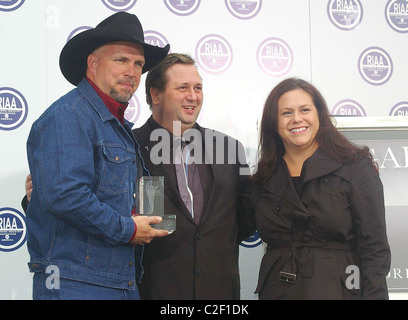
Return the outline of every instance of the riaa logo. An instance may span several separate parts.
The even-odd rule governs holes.
[[[139,118],[141,110],[140,104],[139,101],[136,96],[133,96],[129,102],[124,114],[125,119],[135,124]]]
[[[82,32],[93,28],[89,26],[82,26],[75,28],[68,36],[66,42],[67,42],[72,38],[78,34]]]
[[[390,110],[389,116],[404,116],[408,117],[408,102],[406,101],[398,103]]]
[[[257,52],[258,65],[260,66],[263,71],[269,75],[278,77],[287,74],[290,70],[293,64],[293,54],[291,49],[287,43],[281,39],[277,38],[270,38],[263,41],[260,45]]]
[[[373,85],[382,85],[388,81],[391,77],[393,70],[393,65],[392,60],[388,53],[384,49],[377,47],[370,47],[363,51],[359,58],[358,64],[359,72],[363,79],[369,83]]]
[[[387,4],[385,10],[385,15],[387,22],[392,29],[398,32],[403,33],[408,33],[408,1],[404,0],[390,0]]]
[[[0,11],[12,11],[16,10],[21,6],[22,6],[25,0],[0,0]]]
[[[137,0],[102,0],[103,4],[107,7],[113,11],[118,11],[116,12],[123,11],[127,11],[129,10],[136,4]]]
[[[24,244],[26,239],[26,226],[25,219],[24,215],[20,212],[12,208],[0,208],[0,251],[4,251],[7,252],[16,250]]]
[[[26,101],[23,95],[19,92],[12,88],[4,87],[0,89],[0,130],[13,130],[17,128],[23,124],[27,117],[28,111],[28,106]]]
[[[164,0],[164,2],[167,8],[173,13],[177,15],[184,16],[190,15],[194,13],[197,10],[200,5],[200,0]]]
[[[225,3],[229,12],[234,16],[240,19],[250,19],[256,16],[259,12],[261,8],[262,4],[262,0],[225,0]]]
[[[241,246],[248,248],[254,248],[262,244],[262,240],[259,235],[257,230],[255,233],[245,240],[240,243]]]
[[[344,99],[337,103],[334,107],[331,113],[332,115],[339,116],[366,116],[366,113],[362,106],[356,101],[351,99]]]
[[[151,30],[146,30],[148,31],[144,31],[144,34],[145,42],[149,44],[155,46],[164,47],[169,43],[165,36],[158,32]]]
[[[329,18],[333,25],[342,30],[351,30],[357,27],[361,23],[363,14],[363,8],[359,0],[329,0],[327,10]]]
[[[225,72],[228,69],[232,62],[232,49],[230,45],[227,40],[219,35],[212,34],[204,37],[200,39],[196,47],[196,58],[199,65],[206,71],[210,73],[217,74]]]

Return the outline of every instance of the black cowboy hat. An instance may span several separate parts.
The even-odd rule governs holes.
[[[113,42],[124,41],[141,44],[144,48],[145,62],[142,72],[144,73],[148,71],[163,59],[167,55],[170,46],[168,44],[163,48],[149,44],[144,42],[144,35],[142,26],[136,15],[125,12],[119,12],[112,15],[101,22],[94,28],[80,33],[69,40],[62,50],[60,57],[60,68],[65,78],[71,83],[76,86],[86,74],[87,64],[87,57],[96,49],[105,44]]]

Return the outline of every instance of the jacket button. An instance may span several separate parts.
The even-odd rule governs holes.
[[[202,272],[199,268],[196,272],[197,277],[200,277],[202,274]]]
[[[130,286],[130,287],[134,285],[134,281],[129,281],[128,285]]]
[[[116,156],[115,159],[117,162],[120,160],[119,156]]]
[[[133,261],[130,261],[129,264],[130,267],[133,266]]]
[[[276,211],[280,212],[282,209],[282,205],[278,205],[276,208]]]
[[[197,240],[201,240],[203,237],[200,233],[196,235]]]

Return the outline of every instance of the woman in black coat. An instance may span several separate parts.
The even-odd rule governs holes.
[[[386,278],[390,266],[390,252],[386,232],[383,189],[378,173],[378,169],[367,147],[358,147],[346,139],[332,124],[326,102],[317,89],[305,80],[291,78],[283,81],[273,89],[266,102],[261,123],[260,156],[257,172],[254,176],[250,198],[253,208],[259,233],[263,241],[267,243],[267,250],[261,264],[257,291],[260,299],[388,299]]]

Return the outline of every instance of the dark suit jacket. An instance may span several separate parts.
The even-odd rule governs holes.
[[[132,130],[139,144],[145,166],[152,176],[165,176],[165,189],[164,210],[166,214],[177,214],[177,230],[164,238],[156,238],[149,244],[145,245],[143,260],[144,274],[139,290],[143,299],[239,299],[240,286],[238,264],[239,243],[255,231],[254,223],[251,217],[241,206],[241,197],[248,180],[248,176],[240,175],[240,170],[247,165],[240,165],[235,151],[235,164],[209,164],[207,168],[212,175],[207,182],[204,176],[200,176],[204,187],[205,208],[199,223],[195,223],[183,202],[179,194],[175,175],[172,171],[173,165],[153,164],[151,160],[150,153],[157,141],[150,141],[150,134],[157,124],[151,118],[140,128]],[[205,145],[206,152],[213,152],[215,161],[217,152],[215,145],[219,137],[226,140],[227,136],[209,129],[208,133],[218,136],[209,140],[212,146]],[[239,142],[231,138],[229,139],[241,153],[244,149]],[[207,130],[197,125],[197,129],[204,135]],[[221,151],[227,154],[227,145],[226,143]]]

